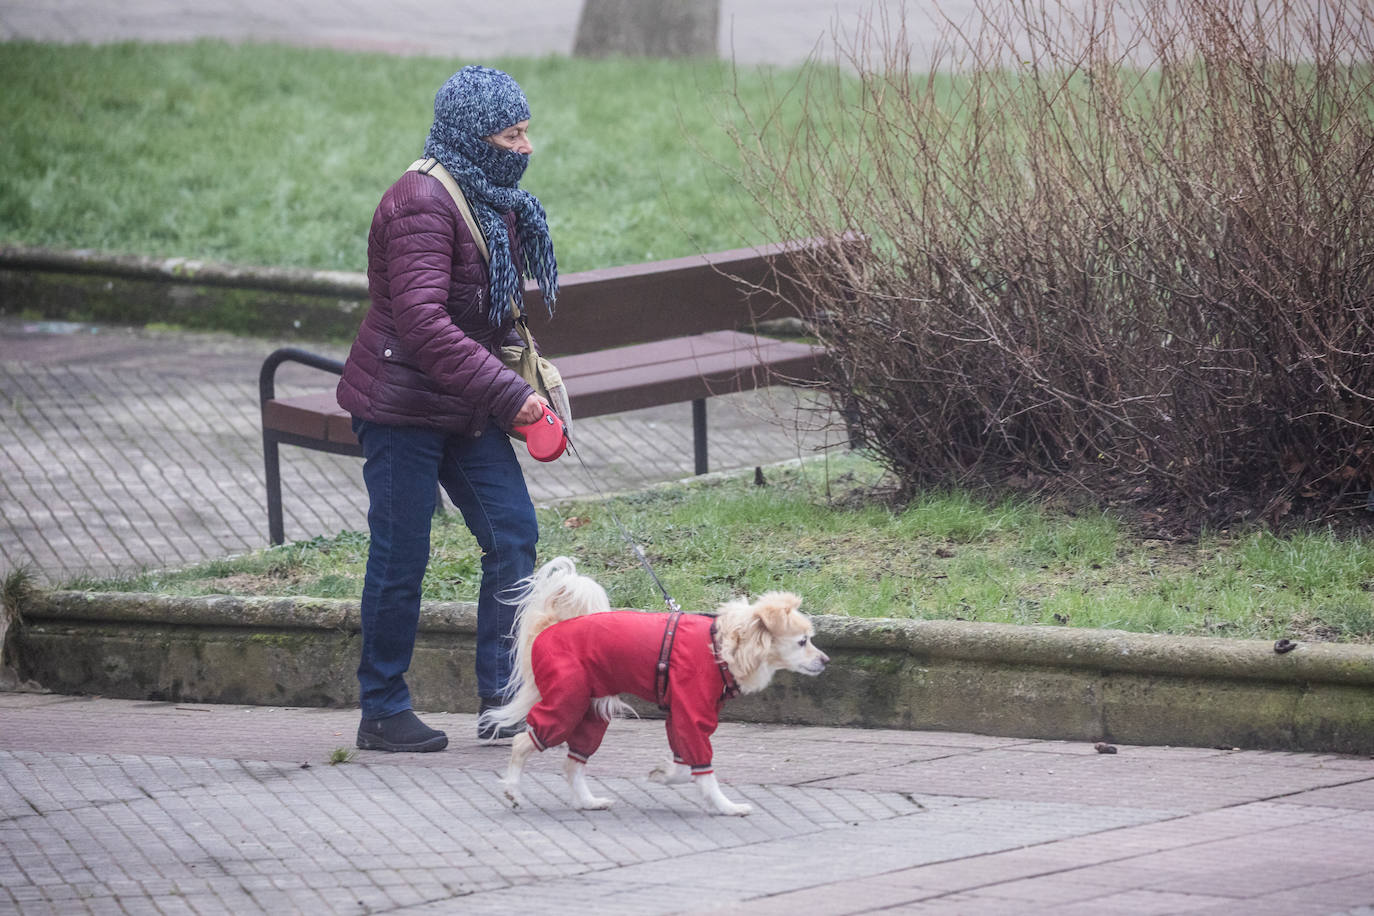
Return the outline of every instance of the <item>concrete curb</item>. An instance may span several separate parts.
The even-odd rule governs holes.
[[[366,274],[359,272],[314,270],[293,268],[248,266],[186,258],[157,258],[148,256],[110,254],[88,249],[61,249],[27,246],[0,246],[0,270],[85,274],[176,283],[249,288],[270,291],[366,299],[368,295]]]
[[[913,654],[928,653],[971,662],[1006,662],[1020,665],[1111,670],[1130,673],[1296,683],[1319,682],[1374,687],[1374,647],[1340,644],[1304,643],[1286,654],[1276,653],[1271,642],[1137,633],[1125,631],[1022,626],[1006,624],[930,620],[924,621],[839,618],[828,619],[827,633],[832,643],[850,648],[903,649]]]
[[[728,704],[726,718],[749,721],[965,731],[1004,736],[1165,745],[1244,747],[1374,754],[1374,646],[1307,644],[1281,655],[1267,642],[962,622],[816,617],[817,640],[835,660],[820,679],[781,676],[770,690]],[[21,675],[58,692],[160,700],[335,706],[356,704],[357,602],[348,600],[222,596],[175,598],[161,595],[56,591],[33,594],[25,604],[16,643]],[[474,712],[477,694],[472,680],[475,607],[459,602],[425,604],[411,675],[412,688],[427,709]]]
[[[26,311],[50,319],[123,324],[172,323],[191,330],[222,330],[248,334],[284,336],[308,340],[351,339],[368,301],[367,281],[364,273],[236,265],[185,258],[163,258],[35,247],[0,246],[0,302],[16,303]]]

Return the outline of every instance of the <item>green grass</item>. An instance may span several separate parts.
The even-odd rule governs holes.
[[[466,60],[411,57],[203,41],[195,44],[75,46],[0,42],[0,120],[6,131],[0,147],[0,242],[322,269],[363,270],[367,227],[380,194],[421,152],[431,119],[434,91]],[[713,161],[734,162],[738,153],[715,119],[731,74],[723,63],[641,60],[581,60],[553,57],[484,61],[512,72],[530,97],[535,157],[522,185],[540,197],[548,212],[563,271],[575,271],[767,242],[747,200]],[[742,97],[760,98],[769,71],[744,70],[737,76]]]
[[[1216,532],[1188,544],[1141,538],[1122,520],[1100,512],[1078,512],[1017,498],[981,498],[966,492],[928,493],[904,507],[891,506],[880,496],[881,471],[858,456],[768,471],[766,486],[755,486],[751,475],[660,487],[602,502],[579,502],[541,510],[541,560],[566,553],[604,585],[616,606],[658,609],[662,598],[621,536],[614,517],[633,533],[671,594],[687,609],[705,610],[730,597],[778,588],[797,591],[811,612],[867,617],[958,619],[1034,625],[1096,627],[1177,634],[1374,642],[1374,544],[1321,531],[1288,534]],[[221,592],[359,597],[367,545],[366,535],[345,532],[204,566],[113,581],[79,583],[82,587],[192,595]],[[474,600],[480,575],[478,549],[455,512],[438,519],[424,592],[428,599]]]

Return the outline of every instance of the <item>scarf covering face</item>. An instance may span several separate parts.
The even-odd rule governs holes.
[[[510,318],[512,297],[522,293],[522,277],[534,278],[552,315],[558,284],[557,265],[544,210],[537,198],[517,186],[529,162],[529,155],[498,147],[484,139],[531,117],[527,99],[514,79],[500,70],[470,65],[451,76],[435,95],[433,123],[424,148],[424,155],[439,160],[461,188],[486,239],[490,254],[490,321],[497,326]],[[514,212],[520,243],[512,246],[504,216],[506,212]]]

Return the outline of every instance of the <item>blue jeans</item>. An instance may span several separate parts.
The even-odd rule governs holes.
[[[469,437],[428,429],[387,425],[354,419],[353,428],[364,450],[364,478],[370,501],[368,518],[371,540],[361,603],[362,647],[358,673],[362,717],[383,718],[412,708],[404,676],[410,665],[418,626],[421,586],[429,558],[431,523],[436,507],[437,484],[442,485],[482,549],[482,578],[479,592],[476,672],[478,692],[483,697],[499,697],[510,674],[514,606],[502,600],[503,593],[533,572],[538,534],[537,521],[521,468],[507,435],[492,423],[481,436]]]

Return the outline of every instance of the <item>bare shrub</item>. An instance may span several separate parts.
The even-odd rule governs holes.
[[[1370,1],[1143,0],[1129,8],[1103,0],[1071,5],[987,2],[977,32],[948,29],[949,51],[930,75],[912,73],[902,21],[875,17],[844,49],[846,68],[809,67],[765,109],[736,107],[730,125],[746,163],[742,177],[773,231],[785,237],[862,235],[866,246],[834,245],[794,262],[789,279],[835,363],[826,387],[845,405],[852,431],[912,490],[931,483],[1014,479],[1071,482],[1102,498],[1164,499],[1196,521],[1249,513],[1282,516],[1297,502],[1323,513],[1363,507],[1374,482],[1374,110],[1374,17]]]

